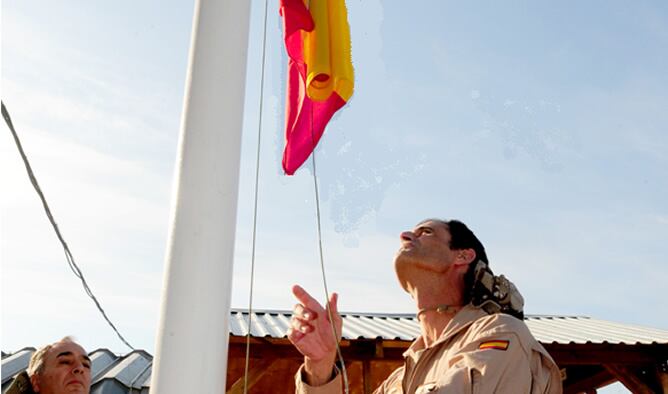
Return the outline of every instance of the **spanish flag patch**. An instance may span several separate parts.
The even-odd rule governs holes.
[[[483,342],[479,345],[479,349],[492,349],[503,350],[503,351],[507,350],[507,349],[509,345],[509,341],[507,340],[494,340],[490,341]]]

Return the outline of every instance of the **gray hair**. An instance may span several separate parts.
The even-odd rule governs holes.
[[[73,336],[67,336],[60,339],[60,340],[50,344],[48,344],[36,350],[31,357],[27,371],[29,376],[39,375],[43,373],[46,356],[51,349],[53,347],[57,344],[64,342],[70,342],[75,343]]]

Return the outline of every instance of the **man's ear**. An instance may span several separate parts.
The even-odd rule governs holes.
[[[30,376],[31,385],[33,389],[34,392],[37,393],[40,391],[39,382],[39,378],[38,374],[33,374],[35,375]]]
[[[469,249],[465,249],[457,250],[456,252],[457,254],[455,262],[456,265],[468,265],[472,263],[475,259],[476,258],[476,254],[474,250],[470,248]]]

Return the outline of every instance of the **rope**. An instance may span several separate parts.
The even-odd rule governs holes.
[[[44,208],[46,214],[59,240],[63,247],[68,264],[75,276],[80,279],[86,294],[91,298],[106,321],[124,344],[133,350],[135,350],[121,334],[107,316],[97,299],[89,287],[84,277],[82,272],[75,262],[67,244],[64,239],[55,221],[42,191],[33,172],[11,120],[10,116],[3,101],[1,107],[2,116],[11,131],[16,144],[25,166],[30,180],[40,199]]]
[[[248,389],[248,377],[250,353],[250,340],[252,316],[253,287],[254,279],[256,244],[259,179],[260,157],[261,138],[263,107],[264,81],[265,75],[266,43],[267,19],[268,0],[265,0],[264,21],[263,40],[259,110],[258,135],[256,162],[254,201],[252,242],[250,283],[246,343],[245,369],[244,372],[244,394],[246,394]],[[344,384],[345,393],[349,394],[349,386],[347,372],[344,361],[338,341],[338,337],[334,323],[332,312],[328,302],[329,294],[326,278],[323,253],[321,223],[320,204],[316,172],[315,149],[316,144],[313,132],[313,109],[311,106],[311,133],[313,149],[312,156],[314,188],[315,192],[316,208],[317,228],[320,264],[325,294],[325,298],[327,301],[326,307],[332,331],[334,336],[337,353],[341,366]]]
[[[324,262],[322,239],[321,223],[320,204],[317,179],[315,152],[316,143],[313,133],[313,106],[311,106],[311,133],[313,150],[311,155],[313,167],[313,176],[316,207],[316,215],[318,242],[319,249],[320,265],[325,295],[326,308],[335,342],[338,357],[341,367],[344,386],[344,393],[349,394],[349,386],[347,372],[339,344],[338,338],[331,309],[329,303],[329,294],[326,277]]]
[[[250,352],[250,343],[252,316],[253,293],[254,287],[255,256],[256,252],[256,240],[258,201],[259,179],[260,159],[261,137],[263,110],[263,100],[265,69],[266,47],[267,17],[268,0],[265,0],[263,37],[260,92],[259,109],[259,114],[256,162],[254,201],[252,241],[251,268],[250,277],[249,301],[247,327],[245,365],[244,374],[244,388],[243,393],[246,394],[248,389],[248,379]]]

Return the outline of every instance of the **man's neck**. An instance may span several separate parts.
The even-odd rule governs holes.
[[[417,311],[417,318],[420,324],[423,339],[426,347],[430,346],[439,339],[445,329],[457,312],[462,309],[463,305],[462,297],[458,296],[453,296],[443,291],[418,291],[416,288],[413,293],[413,297],[416,301]]]

